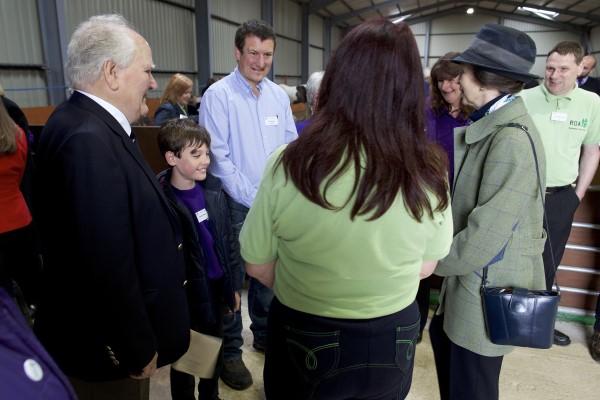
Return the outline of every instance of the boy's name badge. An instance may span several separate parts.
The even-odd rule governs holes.
[[[566,122],[568,117],[567,114],[568,113],[560,112],[552,112],[551,115],[551,121],[564,122]]]
[[[188,117],[188,116],[184,114],[180,114],[179,119],[187,119]]]
[[[202,223],[204,221],[208,220],[208,214],[206,209],[201,209],[195,213],[197,219],[199,223]]]
[[[277,126],[278,124],[278,116],[270,116],[265,118],[265,125],[268,126]]]

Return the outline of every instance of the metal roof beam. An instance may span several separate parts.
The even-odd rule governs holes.
[[[595,16],[590,13],[584,13],[570,10],[566,8],[565,9],[543,6],[511,0],[506,1],[502,1],[502,5],[509,5],[517,7],[528,7],[551,12],[555,12],[560,14],[572,16],[586,19],[600,23],[600,16]]]
[[[338,0],[311,0],[309,4],[309,13],[313,13],[312,14],[316,13],[320,10],[336,2]]]
[[[366,12],[382,8],[391,5],[395,4],[400,2],[397,0],[390,0],[371,6],[366,7],[333,17],[333,21],[336,22],[342,21],[359,15]],[[395,17],[418,13],[439,7],[453,4],[460,3],[459,5],[470,3],[473,3],[477,0],[467,0],[457,1],[455,0],[451,1],[447,0],[432,4],[426,6],[409,9],[396,15]]]
[[[572,32],[579,34],[586,31],[586,29],[582,27],[580,28],[576,25],[547,20],[540,18],[519,15],[503,12],[496,10],[478,7],[474,7],[477,13],[485,14],[497,17],[500,17],[513,20],[541,25]],[[427,21],[454,14],[463,14],[463,11],[455,8],[439,13],[434,13],[425,16],[413,18],[408,18],[402,22],[410,24],[414,24]],[[395,16],[390,16],[390,19],[395,18]]]

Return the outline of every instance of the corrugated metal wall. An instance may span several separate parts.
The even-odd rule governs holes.
[[[164,70],[188,73],[191,79],[195,79],[196,64],[195,35],[195,24],[193,11],[157,1],[139,0],[65,0],[67,37],[69,37],[79,23],[94,15],[109,13],[117,13],[121,14],[132,23],[135,27],[148,41],[153,51],[153,59],[158,71]],[[164,89],[164,79],[163,74],[157,73],[159,88],[150,93],[150,97],[159,97]],[[179,3],[189,6],[193,4],[193,0],[180,0]],[[166,80],[171,75],[167,74]]]
[[[1,0],[0,5],[0,64],[11,65],[43,65],[44,61],[36,2],[35,0]],[[6,96],[25,107],[46,105],[48,100],[46,88],[45,72],[40,69],[18,69],[0,69],[0,83],[5,90]]]
[[[211,13],[234,22],[239,25],[241,22],[253,19],[260,19],[261,15],[261,0],[211,0]]]
[[[316,71],[324,70],[323,61],[323,47],[324,23],[322,18],[312,14],[309,18],[309,41],[310,45],[309,54],[309,75]]]

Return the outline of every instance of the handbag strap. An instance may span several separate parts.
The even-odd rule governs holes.
[[[511,122],[511,123],[496,126],[499,128],[503,128],[507,127],[519,129],[525,133],[530,143],[534,159],[538,183],[538,188],[543,208],[543,216],[546,227],[548,227],[548,221],[545,206],[545,198],[544,191],[541,184],[542,181],[539,169],[537,154],[533,140],[526,126],[518,123]],[[497,256],[494,257],[483,269],[482,282],[481,287],[485,287],[487,282],[487,270],[489,266],[497,261],[498,256],[503,255],[505,249],[508,243],[508,240]],[[548,246],[554,269],[554,280],[553,284],[557,286],[557,291],[560,292],[560,288],[556,280],[556,275],[557,267],[553,251],[552,246]],[[550,241],[550,234],[548,228],[546,231],[547,240]]]

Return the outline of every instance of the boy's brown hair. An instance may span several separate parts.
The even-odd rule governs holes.
[[[199,147],[205,144],[210,148],[210,136],[205,128],[201,126],[189,119],[173,119],[164,123],[160,128],[157,140],[160,151],[164,157],[168,151],[174,152],[175,156],[180,157],[182,150],[188,146]]]

